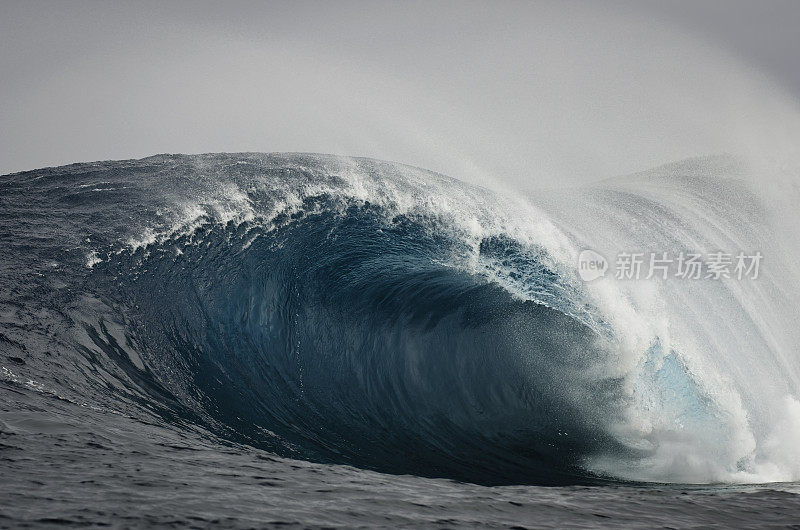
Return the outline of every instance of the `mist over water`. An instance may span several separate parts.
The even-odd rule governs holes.
[[[636,462],[599,458],[591,464],[629,478],[686,482],[761,482],[796,480],[797,387],[796,318],[796,256],[771,223],[772,213],[752,187],[741,160],[693,159],[629,177],[605,182],[556,200],[547,206],[575,236],[580,246],[590,247],[613,259],[619,252],[665,252],[672,256],[697,252],[708,255],[721,249],[764,249],[764,274],[753,280],[696,281],[681,279],[630,281],[604,278],[588,285],[620,339],[616,368],[629,376],[630,415],[619,431],[648,456],[636,455]]]
[[[610,2],[600,6],[584,2],[388,4],[356,2],[325,5],[296,3],[240,4],[239,9],[175,3],[119,6],[114,9],[80,2],[68,7],[49,3],[39,10],[36,3],[4,6],[3,87],[11,103],[2,110],[9,130],[19,131],[0,144],[4,172],[89,160],[136,158],[163,152],[319,152],[396,161],[451,175],[484,186],[506,186],[513,190],[581,183],[631,173],[689,157],[723,153],[768,160],[797,150],[797,94],[786,94],[776,79],[727,42],[667,14],[669,7],[642,3]],[[736,8],[720,9],[719,20],[735,17]],[[778,157],[779,166],[797,158]]]

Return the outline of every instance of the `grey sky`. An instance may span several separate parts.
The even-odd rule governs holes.
[[[140,157],[162,152],[256,151],[312,151],[375,157],[413,164],[477,182],[573,182],[623,173],[694,155],[755,148],[756,144],[790,143],[791,136],[778,130],[794,120],[800,90],[800,2],[463,2],[49,2],[0,0],[0,173],[80,161]]]

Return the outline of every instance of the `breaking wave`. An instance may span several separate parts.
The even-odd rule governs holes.
[[[62,397],[167,423],[174,429],[201,429],[231,443],[252,445],[286,457],[368,468],[390,473],[442,477],[487,484],[555,484],[617,479],[684,482],[761,482],[800,479],[800,411],[797,356],[793,341],[790,277],[759,201],[736,177],[737,167],[730,159],[692,161],[591,188],[525,198],[511,198],[420,169],[372,160],[315,155],[234,154],[154,157],[137,161],[79,164],[2,177],[4,243],[14,256],[3,268],[5,318],[1,336],[9,351],[48,352],[30,356],[24,369],[46,388]],[[610,257],[615,250],[763,250],[770,261],[757,282],[623,282],[608,278],[585,284],[574,274],[578,251],[588,246]]]

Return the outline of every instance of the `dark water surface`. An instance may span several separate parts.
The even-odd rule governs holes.
[[[594,474],[583,465],[588,455],[630,451],[612,436],[606,424],[619,413],[620,387],[616,379],[590,376],[607,357],[607,328],[581,291],[544,247],[525,243],[501,231],[475,239],[452,205],[493,211],[490,195],[437,174],[382,162],[304,155],[155,156],[144,160],[71,165],[0,177],[0,515],[2,527],[46,526],[309,527],[485,526],[490,527],[749,527],[798,525],[800,499],[796,485],[732,486],[682,486],[627,483]],[[515,296],[487,271],[524,288],[530,297]]]

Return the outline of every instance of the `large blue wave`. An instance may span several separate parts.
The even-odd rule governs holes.
[[[331,211],[325,197],[306,200],[293,217],[280,218],[268,233],[248,223],[209,226],[97,265],[92,278],[107,277],[112,298],[127,308],[126,318],[136,323],[135,340],[161,387],[176,387],[162,375],[180,371],[178,401],[219,433],[289,456],[333,463],[343,463],[395,473],[450,477],[480,483],[562,482],[586,475],[579,465],[586,450],[610,441],[595,418],[589,417],[573,402],[577,386],[612,403],[614,381],[580,381],[581,374],[594,356],[596,331],[560,311],[517,297],[483,278],[441,263],[442,258],[465,249],[422,220],[403,215],[387,218],[382,207],[365,203]],[[520,252],[510,241],[484,240],[480,252],[512,259]],[[531,279],[543,284],[558,281],[546,266],[529,263]]]
[[[442,477],[487,484],[588,482],[610,477],[671,479],[676,455],[708,460],[731,473],[747,471],[758,456],[746,435],[749,425],[736,415],[740,403],[710,384],[715,372],[678,348],[644,310],[628,309],[626,298],[587,288],[574,274],[571,241],[538,209],[427,171],[370,160],[304,155],[241,155],[163,156],[134,161],[74,165],[3,177],[3,240],[16,258],[3,268],[5,307],[14,307],[15,319],[0,338],[27,351],[48,352],[27,364],[32,374],[66,398],[84,400],[141,418],[156,418],[176,429],[202,429],[233,444],[248,444],[288,457],[367,468],[391,473]],[[646,202],[631,202],[631,194],[600,195],[614,210],[615,219],[641,214]],[[699,467],[707,480],[723,476]],[[679,314],[671,325],[678,336]]]

